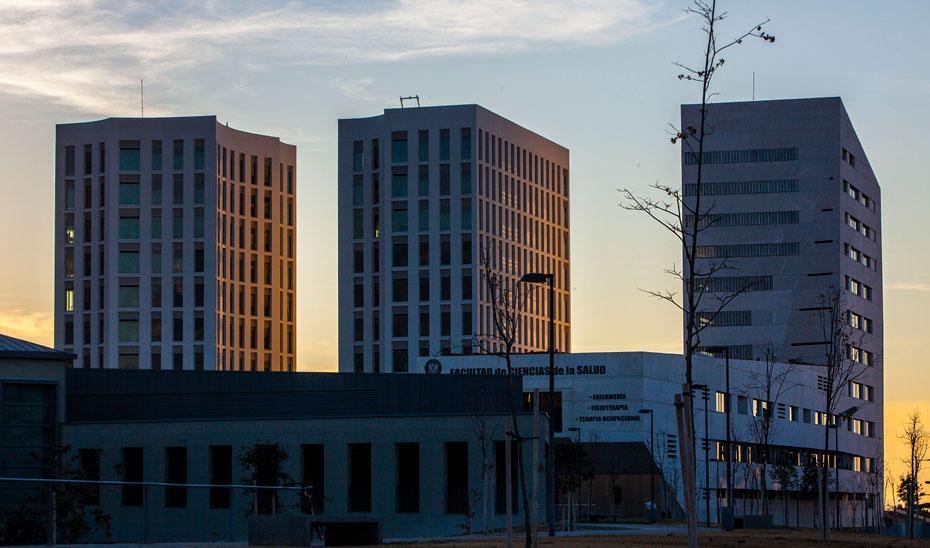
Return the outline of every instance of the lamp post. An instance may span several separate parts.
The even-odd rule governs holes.
[[[691,386],[692,390],[699,389],[703,391],[704,411],[704,438],[705,474],[705,486],[704,493],[705,501],[706,523],[707,528],[711,526],[709,492],[709,426],[708,411],[709,387],[705,384],[694,384]]]
[[[649,517],[650,523],[654,523],[655,519],[656,500],[655,493],[655,474],[656,464],[654,452],[654,433],[653,429],[654,425],[653,416],[653,410],[644,408],[637,411],[641,414],[649,414],[650,430],[649,450],[651,459],[650,472],[650,502],[652,506],[650,509]]]
[[[725,515],[726,529],[730,530],[732,526],[733,494],[732,489],[732,472],[731,425],[731,406],[730,383],[730,360],[729,347],[725,346],[718,347],[710,347],[705,350],[712,354],[716,354],[723,353],[725,360],[725,403],[724,407],[726,422],[726,453],[727,499],[727,512]]]
[[[836,491],[835,494],[835,516],[834,525],[838,530],[840,527],[840,503],[839,464],[838,441],[838,433],[841,420],[850,420],[854,414],[858,411],[858,407],[854,406],[838,414],[836,422],[832,424],[828,424],[828,428],[834,428],[834,462],[835,484]],[[828,423],[830,422],[828,416]]]
[[[549,419],[547,456],[547,511],[548,533],[550,537],[555,537],[555,485],[554,430],[553,426],[555,391],[554,334],[554,273],[527,273],[520,278],[520,283],[537,284],[548,284],[548,343],[549,365],[548,411]]]

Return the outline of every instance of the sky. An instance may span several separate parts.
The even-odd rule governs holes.
[[[674,240],[644,218],[620,208],[618,188],[644,189],[652,183],[680,183],[679,150],[669,142],[669,124],[676,121],[680,104],[698,101],[698,87],[678,80],[674,61],[697,62],[702,54],[699,22],[683,13],[687,1],[605,0],[426,0],[301,2],[77,0],[0,1],[0,178],[0,332],[50,345],[53,340],[53,156],[55,124],[139,114],[139,82],[144,79],[146,116],[214,114],[235,128],[277,136],[298,147],[298,362],[300,370],[336,370],[336,142],[338,118],[369,116],[399,105],[397,97],[418,94],[424,105],[478,103],[571,149],[573,351],[681,351],[680,316],[671,306],[648,297],[641,289],[677,288],[673,279],[662,274],[680,256]],[[930,306],[930,187],[926,166],[930,109],[930,52],[924,40],[930,1],[789,0],[718,1],[728,12],[721,35],[735,35],[766,19],[776,44],[751,41],[730,52],[716,82],[717,101],[752,99],[754,77],[756,99],[841,95],[882,188],[885,349],[886,461],[893,471],[903,471],[898,433],[905,413],[918,407],[930,423],[930,369],[925,364],[930,332],[922,318]]]

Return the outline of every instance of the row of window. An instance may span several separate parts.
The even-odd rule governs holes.
[[[868,366],[874,365],[874,354],[855,345],[849,344],[847,347],[847,358],[853,362]]]
[[[841,156],[842,154],[842,160],[848,162],[851,167],[856,168],[856,159],[855,155],[850,152],[846,149],[842,148]]]
[[[723,276],[719,277],[703,278],[697,281],[697,289],[713,293],[738,293],[762,291],[771,291],[773,288],[773,276],[735,276],[729,277]]]
[[[850,310],[848,313],[848,325],[853,328],[868,333],[873,333],[874,325],[873,320],[865,316]]]
[[[798,242],[781,242],[777,243],[743,244],[714,245],[698,246],[696,252],[697,258],[726,258],[749,257],[794,256],[799,255],[800,247]]]
[[[849,276],[845,276],[845,286],[848,291],[860,297],[870,301],[873,299],[873,291],[872,287],[861,282]]]
[[[147,354],[150,360],[150,367],[155,370],[169,369],[178,370],[184,370],[186,362],[183,347],[178,344],[170,346],[171,351],[166,357],[167,362],[163,364],[162,346],[152,346]],[[120,352],[117,356],[116,367],[120,369],[140,369],[140,354],[137,350],[131,352]],[[202,345],[195,345],[192,353],[193,363],[187,363],[187,369],[204,370],[204,349]],[[90,368],[94,365],[91,360],[91,348],[84,346],[79,359],[75,361],[75,367]],[[105,368],[104,347],[98,347],[96,368]],[[64,348],[69,352],[73,352],[73,348]]]
[[[237,323],[235,318],[229,318],[229,327],[227,331],[227,318],[221,315],[218,328],[219,338],[218,345],[233,347],[241,351],[256,350],[271,350],[275,330],[278,334],[280,349],[283,353],[290,354],[294,352],[294,329],[292,325],[285,325],[281,323],[277,324],[278,329],[274,330],[274,323],[270,320],[261,321],[254,319],[248,321],[249,326],[248,335],[246,335],[246,320],[240,317]]]
[[[438,341],[438,348],[429,340],[420,340],[417,347],[419,356],[424,357],[428,356],[460,354],[471,355],[475,346],[475,341],[470,338],[461,340],[454,347],[450,338],[444,338]],[[380,346],[376,343],[371,348],[372,363],[371,367],[366,369],[365,362],[365,350],[363,346],[355,345],[353,352],[353,371],[357,373],[370,372],[378,373],[382,372],[381,363]],[[407,341],[394,341],[391,345],[390,353],[391,361],[391,372],[400,373],[409,372],[410,359]],[[377,316],[374,323],[377,335]]]
[[[732,443],[732,453],[734,462],[760,464],[764,462],[773,463],[784,463],[796,466],[802,466],[808,463],[816,464],[822,462],[826,459],[829,467],[858,472],[875,472],[875,461],[873,457],[864,457],[847,453],[838,453],[832,452],[826,455],[814,450],[802,450],[794,447],[778,446],[771,446],[765,447],[758,444]],[[727,461],[726,443],[722,441],[716,441],[712,460]],[[769,452],[768,457],[764,459],[766,448]],[[739,497],[738,491],[734,496]]]
[[[391,313],[391,329],[390,336],[394,338],[408,338],[409,317],[407,308],[392,308]],[[430,313],[428,307],[423,306],[413,310],[419,310],[417,315],[419,328],[418,333],[419,337],[430,337]],[[461,334],[465,336],[471,336],[473,328],[473,316],[471,307],[464,304],[461,308]],[[439,323],[440,329],[439,336],[444,337],[451,337],[451,313],[448,307],[441,307]],[[353,324],[353,342],[360,343],[370,339],[365,336],[364,321],[362,315],[356,315]],[[380,314],[374,314],[372,321],[372,330],[370,340],[379,341],[381,337],[380,322]]]
[[[767,416],[791,422],[800,422],[820,426],[835,425],[840,418],[836,415],[829,415],[825,412],[818,411],[782,403],[777,403],[777,411],[776,413],[771,402],[737,394],[736,411],[738,415],[751,415],[755,417],[762,417]],[[847,419],[847,430],[869,437],[874,437],[874,422],[857,419]],[[726,393],[717,391],[716,394],[714,411],[721,413],[726,413]],[[868,396],[871,397],[871,389]]]
[[[398,303],[412,300],[408,289],[409,283],[407,273],[397,272],[392,275],[391,285],[392,293],[392,302]],[[429,272],[425,271],[420,271],[417,294],[420,302],[431,302],[430,281]],[[440,301],[451,301],[452,296],[450,271],[444,269],[439,276],[440,283],[438,296]],[[461,296],[455,300],[467,301],[473,299],[473,279],[470,271],[462,272]],[[365,287],[362,279],[358,278],[353,283],[353,308],[365,308]],[[372,282],[372,292],[371,307],[377,307],[381,305],[380,297],[380,283],[377,279]]]
[[[246,183],[246,153],[238,152],[238,163],[237,161],[237,152],[217,144],[217,167],[218,175],[222,178],[227,178],[230,183],[236,180],[238,170],[238,182]],[[289,165],[285,168],[284,163],[279,163],[279,177],[284,186],[282,190],[289,194],[294,194],[294,167]],[[265,187],[273,187],[273,162],[271,157],[263,157],[263,183]],[[249,155],[250,159],[249,168],[249,184],[258,186],[259,157],[255,155]]]
[[[76,176],[76,147],[73,145],[67,145],[64,149],[64,166],[65,176]],[[83,144],[83,165],[82,174],[86,176],[92,174],[93,170],[93,144]],[[106,143],[101,141],[98,145],[98,172],[103,173],[106,169]]]
[[[851,228],[865,237],[871,240],[875,241],[877,237],[875,230],[871,227],[847,212],[845,215],[846,224]]]
[[[267,352],[262,355],[262,365],[259,367],[259,354],[253,351],[244,350],[240,350],[233,348],[228,349],[220,348],[217,357],[217,370],[224,371],[248,371],[252,372],[261,371],[269,372],[274,370],[279,371],[287,371],[291,372],[295,371],[295,364],[293,355],[287,355],[285,364],[285,357],[283,353],[278,354],[279,363],[277,369],[273,369],[273,365],[272,354]]]
[[[774,180],[761,180],[714,182],[701,183],[701,196],[744,195],[778,193],[792,193],[798,191],[798,179],[776,179]],[[684,196],[695,196],[697,192],[697,183],[686,183],[684,187]]]
[[[723,310],[714,312],[698,312],[696,320],[699,326],[713,327],[752,326],[752,311],[748,310],[736,311]]]
[[[798,148],[791,148],[752,149],[715,151],[704,151],[702,157],[702,165],[722,164],[794,161],[798,160]],[[684,165],[698,165],[698,152],[684,152]]]
[[[767,212],[749,212],[718,214],[708,214],[700,216],[700,228],[707,228],[711,227],[718,228],[749,226],[799,224],[799,211],[769,211]],[[694,227],[695,215],[686,215],[686,227]]]
[[[380,474],[394,479],[395,513],[421,513],[421,491],[441,488],[424,482],[421,472],[421,444],[417,442],[400,442],[393,445],[394,459],[381,455],[376,458],[371,443],[348,443],[346,447],[344,495],[346,507],[331,512],[371,512],[373,508],[372,493],[376,468],[381,468],[383,463],[395,462],[394,474]],[[190,488],[184,484],[209,483],[208,507],[212,509],[230,509],[234,492],[230,486],[240,482],[240,477],[247,471],[233,467],[244,455],[234,458],[233,445],[211,445],[208,449],[208,461],[205,466],[192,465],[187,446],[164,447],[162,454],[164,476],[158,479],[172,486],[163,487],[163,507],[168,508],[187,508]],[[325,514],[333,497],[332,486],[326,486],[326,444],[303,444],[299,452],[299,483],[305,488],[299,495],[299,512],[306,514]],[[463,441],[441,442],[443,450],[443,480],[441,485],[445,514],[467,514],[470,510],[469,473],[469,444]],[[120,450],[119,480],[126,482],[154,481],[145,476],[145,470],[152,465],[146,461],[152,456],[141,447],[125,447]],[[506,449],[503,441],[496,441],[492,444],[494,476],[494,512],[506,513]],[[84,478],[102,480],[102,452],[98,449],[79,449],[79,459]],[[125,507],[142,507],[147,505],[142,485],[123,485],[120,489],[120,504]],[[280,495],[268,490],[258,490],[253,499],[255,514],[270,514],[275,512]],[[258,458],[252,472],[258,477],[279,474],[279,470],[270,470],[272,459]],[[85,505],[94,506],[101,504],[101,491],[99,485],[86,490],[83,500]],[[518,485],[519,455],[514,450],[511,454],[511,489],[515,492]],[[260,453],[278,452],[277,446],[257,445],[242,449]],[[207,478],[191,478],[191,470],[207,470]],[[511,511],[518,512],[518,497],[513,497]]]
[[[417,259],[415,263],[410,260],[408,248],[408,240],[404,238],[394,238],[391,249],[391,261],[389,267],[396,268],[404,268],[417,264],[422,267],[429,266],[431,258],[430,249],[430,242],[427,236],[419,236]],[[448,266],[452,263],[451,241],[446,235],[439,240],[439,265]],[[360,274],[365,271],[365,259],[364,250],[362,244],[355,244],[353,251],[353,273]],[[461,265],[471,265],[473,261],[473,251],[470,237],[466,236],[461,243]],[[380,249],[377,242],[372,245],[372,269],[375,273],[380,271]]]
[[[867,268],[874,271],[878,271],[878,264],[876,259],[862,252],[848,243],[847,242],[844,246],[845,253],[849,258]]]
[[[865,207],[873,211],[877,210],[875,201],[845,180],[843,180],[843,187],[845,192],[851,197]]]
[[[853,381],[848,383],[848,396],[859,399],[871,402],[874,401],[874,387],[869,385]]]

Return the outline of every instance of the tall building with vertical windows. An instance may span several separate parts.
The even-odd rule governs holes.
[[[555,274],[555,348],[570,352],[569,150],[477,105],[414,108],[388,109],[380,116],[339,121],[338,177],[339,371],[407,372],[417,356],[479,352],[480,337],[493,332],[491,309],[482,266],[485,256],[492,271],[515,284],[528,271]],[[548,348],[548,309],[546,289],[539,287],[529,292],[516,352],[542,351]]]
[[[707,310],[701,320],[712,324],[701,333],[701,346],[728,346],[732,358],[760,359],[770,347],[778,360],[817,364],[824,360],[824,337],[820,323],[821,295],[833,288],[842,290],[844,305],[849,311],[848,321],[857,334],[848,350],[850,357],[868,365],[877,362],[883,347],[881,235],[881,190],[840,97],[713,104],[708,110],[708,120],[714,131],[705,141],[702,189],[703,212],[712,209],[710,228],[702,232],[698,258],[705,263],[727,260],[732,268],[719,274],[710,283],[704,305],[713,310],[713,294],[746,289],[714,319]],[[685,198],[694,207],[697,155],[683,148],[682,177]],[[682,127],[697,127],[700,107],[686,104],[681,109]],[[881,382],[880,365],[874,382]]]
[[[236,130],[217,122],[215,116],[159,118],[115,118],[56,126],[55,207],[55,347],[77,355],[73,366],[87,368],[283,371],[295,370],[296,294],[296,148],[275,138]]]

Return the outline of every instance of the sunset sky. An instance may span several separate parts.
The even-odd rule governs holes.
[[[617,188],[679,183],[679,151],[668,140],[668,124],[676,121],[680,103],[698,101],[698,88],[678,81],[672,61],[697,62],[702,44],[697,21],[682,14],[686,1],[594,0],[475,1],[439,0],[288,2],[0,0],[0,257],[0,332],[51,345],[53,293],[53,143],[55,123],[139,114],[139,80],[144,77],[146,116],[212,114],[236,128],[278,136],[298,147],[298,329],[299,367],[304,370],[336,370],[336,142],[338,118],[374,115],[398,104],[398,96],[419,94],[424,105],[478,103],[571,149],[573,351],[681,351],[680,318],[676,311],[639,290],[675,286],[662,272],[680,257],[673,240],[643,218],[619,209]],[[927,168],[930,113],[930,51],[925,40],[930,1],[754,1],[719,2],[731,11],[722,31],[733,35],[768,17],[776,44],[749,43],[730,54],[717,82],[718,101],[751,99],[754,71],[756,99],[841,95],[882,187],[885,302],[886,458],[893,470],[903,470],[897,439],[903,413],[916,407],[930,416],[930,367],[926,366],[930,332],[920,310],[930,311],[930,179]]]

